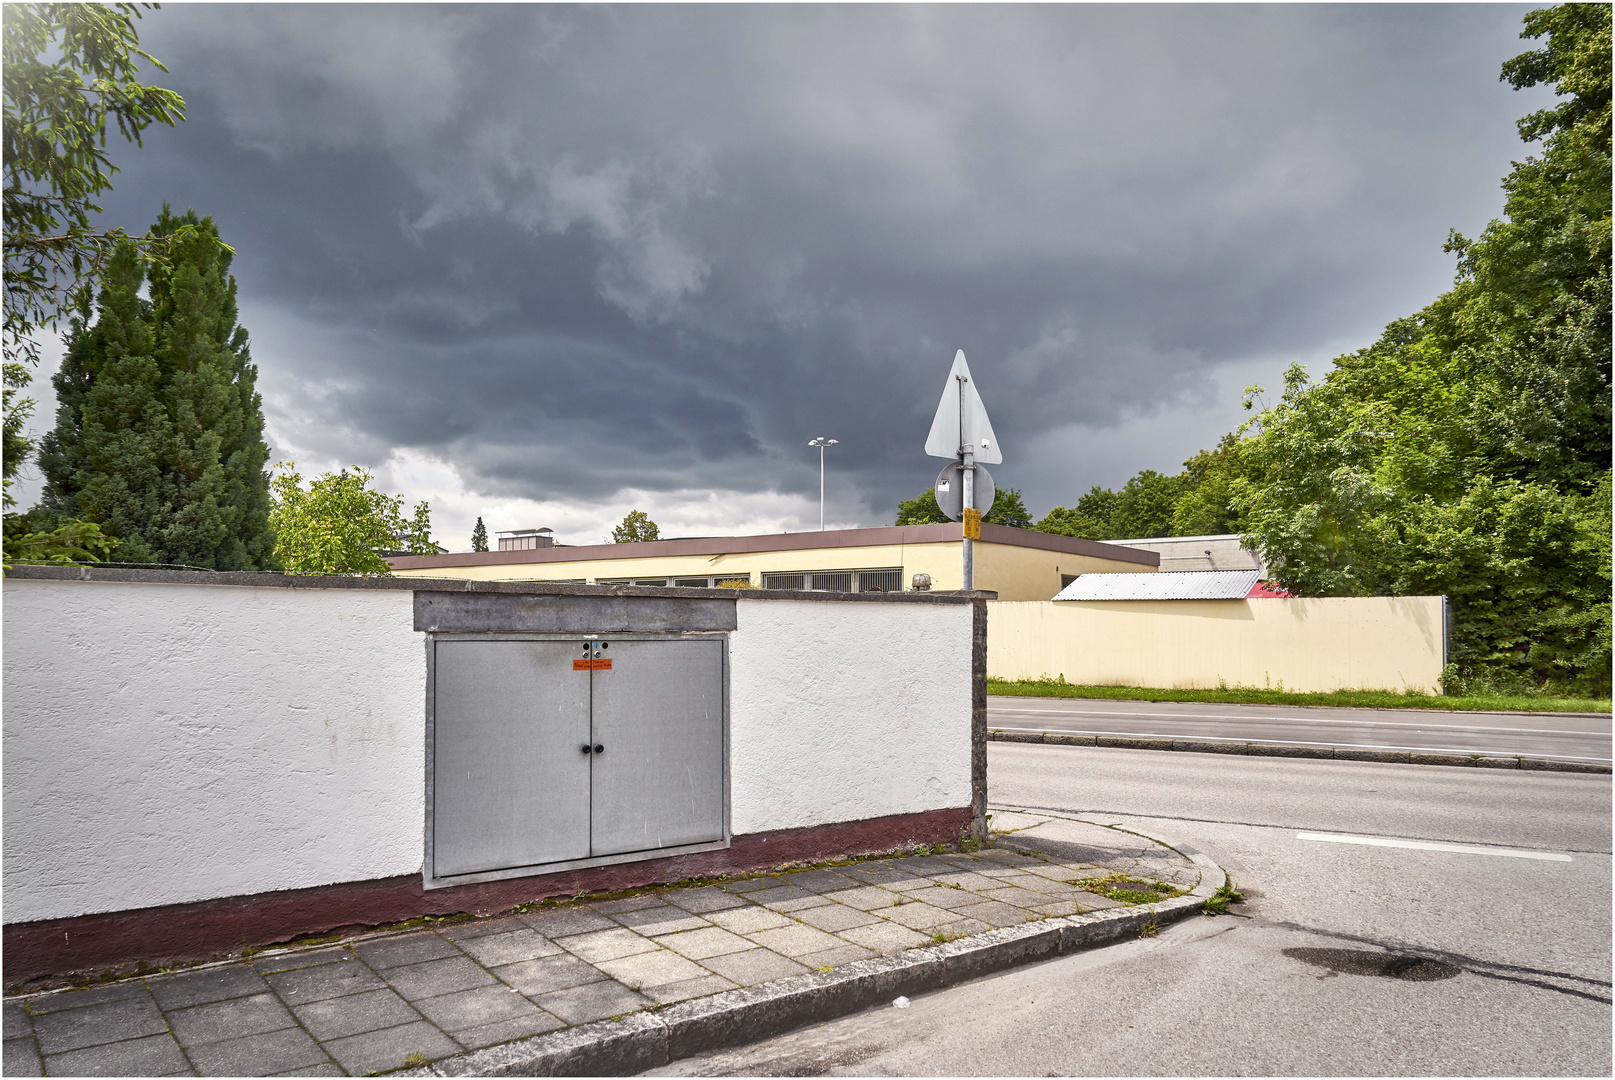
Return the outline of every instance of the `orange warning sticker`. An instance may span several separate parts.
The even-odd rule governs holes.
[[[612,670],[612,660],[608,658],[604,659],[574,659],[574,670],[582,671],[587,670]]]
[[[966,509],[962,511],[963,537],[974,540],[981,538],[981,512],[977,509]]]

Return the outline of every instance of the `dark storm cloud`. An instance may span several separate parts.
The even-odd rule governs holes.
[[[825,431],[840,438],[864,507],[846,511],[874,525],[935,471],[919,449],[954,348],[966,349],[1007,447],[1004,475],[1043,507],[1108,477],[1014,457],[1020,446],[1212,399],[1219,370],[1257,358],[1305,355],[1424,305],[1451,277],[1439,244],[1452,225],[1473,232],[1499,209],[1496,180],[1520,152],[1511,121],[1536,103],[1496,84],[1526,7],[338,7],[190,5],[149,14],[142,34],[190,105],[190,121],[128,154],[108,214],[138,228],[164,199],[214,215],[238,253],[235,267],[274,430],[298,451],[375,464],[399,446],[451,459],[468,485],[491,494],[598,499],[622,488],[808,492],[816,479],[802,443]]]

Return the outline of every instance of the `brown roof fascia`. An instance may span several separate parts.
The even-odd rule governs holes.
[[[469,552],[424,556],[396,556],[386,559],[395,571],[453,567],[517,565],[680,556],[708,556],[726,554],[957,542],[963,538],[960,524],[948,523],[730,537],[720,537],[485,552]],[[1043,549],[1157,566],[1161,557],[1155,552],[1001,526],[982,524],[982,541]]]
[[[1160,553],[1151,550],[1130,548],[1114,544],[1012,527],[989,524],[984,522],[981,526],[981,541],[986,542],[1054,551],[1158,567],[1160,563]]]

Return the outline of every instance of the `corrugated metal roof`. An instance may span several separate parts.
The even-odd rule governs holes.
[[[1258,580],[1259,570],[1251,569],[1227,571],[1191,571],[1168,573],[1090,573],[1082,575],[1055,596],[1054,600],[1170,600],[1193,599],[1244,599]]]

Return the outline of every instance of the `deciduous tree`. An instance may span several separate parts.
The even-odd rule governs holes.
[[[1008,488],[997,491],[992,507],[981,519],[986,523],[1021,528],[1032,528],[1032,517],[1025,507],[1020,489]],[[895,525],[907,525],[943,523],[953,520],[945,515],[936,501],[934,487],[911,499],[899,501]]]
[[[622,521],[613,531],[613,542],[619,544],[652,541],[659,539],[659,527],[644,513],[636,509],[629,512]]]
[[[1547,38],[1545,46],[1505,63],[1502,77],[1518,88],[1550,82],[1565,102],[1520,121],[1522,138],[1542,141],[1541,151],[1517,164],[1504,183],[1506,212],[1473,241],[1453,233],[1447,247],[1459,257],[1455,287],[1418,314],[1392,323],[1376,344],[1341,358],[1316,384],[1297,366],[1289,371],[1283,399],[1260,417],[1243,452],[1251,474],[1234,485],[1249,539],[1261,545],[1282,584],[1304,595],[1445,594],[1453,601],[1455,678],[1499,685],[1534,683],[1608,695],[1610,683],[1610,466],[1611,18],[1608,4],[1568,4],[1528,14],[1524,37]]]
[[[437,554],[444,550],[430,539],[430,507],[424,500],[416,505],[412,519],[403,517],[403,498],[372,489],[372,474],[361,468],[325,474],[313,480],[306,489],[293,461],[277,464],[272,482],[274,501],[271,519],[275,529],[276,553],[288,572],[302,574],[384,575],[391,572],[384,555],[399,551],[414,554]]]

